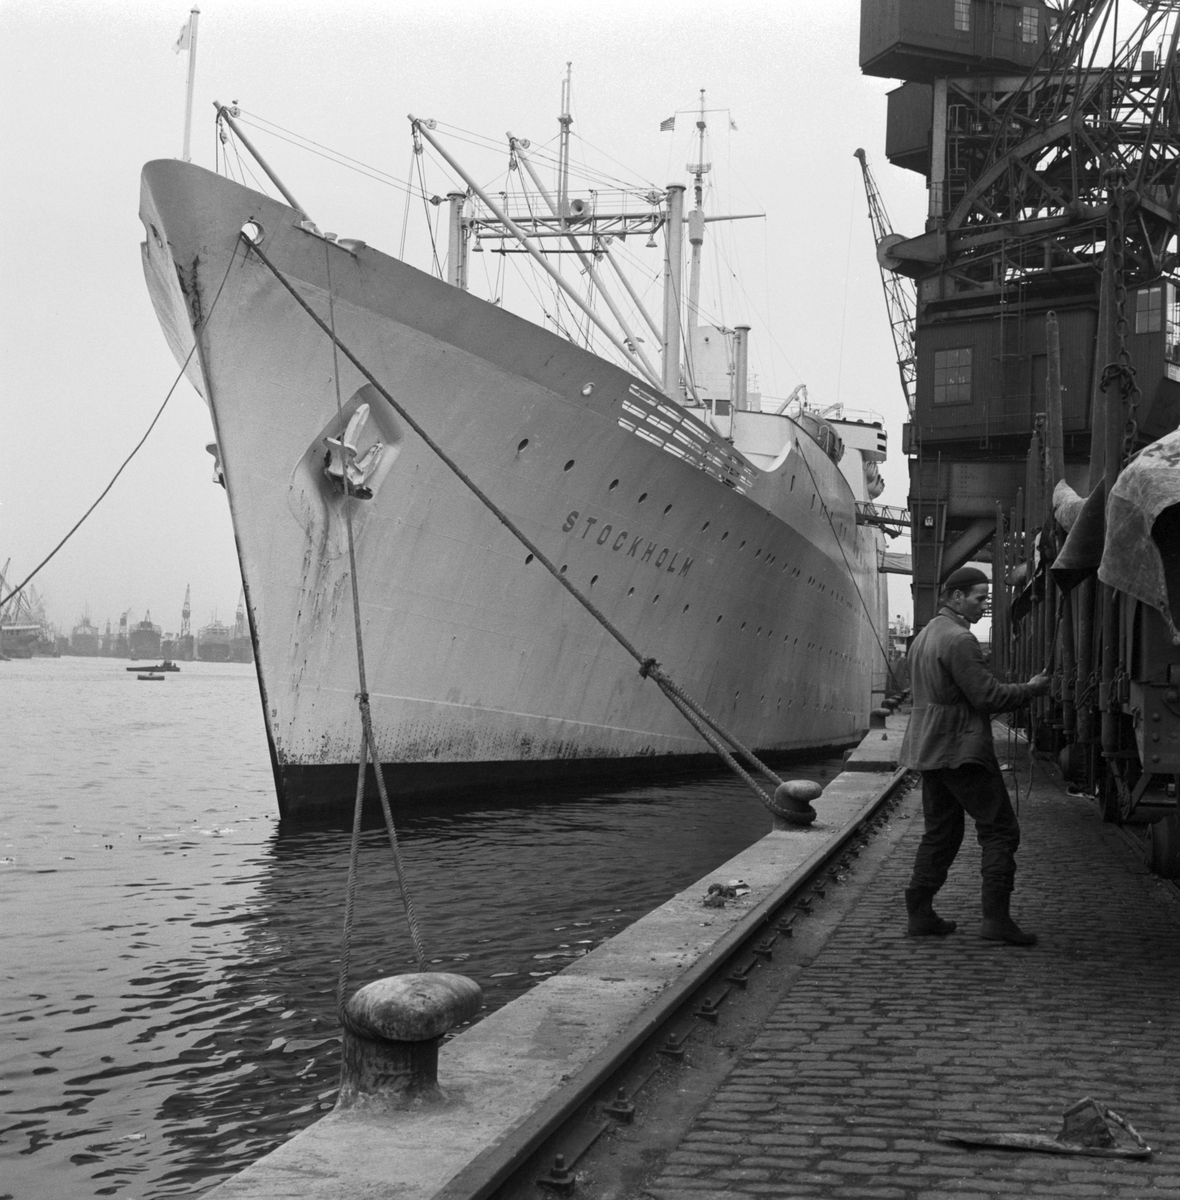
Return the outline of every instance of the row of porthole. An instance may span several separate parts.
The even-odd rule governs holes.
[[[593,587],[599,579],[599,575],[593,575],[588,586]],[[568,564],[563,564],[560,569],[560,574],[565,575],[568,569]],[[526,566],[534,560],[534,555],[530,553],[525,560]],[[682,610],[682,615],[690,611],[691,604],[685,604]],[[628,588],[627,596],[632,597],[635,592],[635,586]],[[716,619],[716,623],[721,623],[725,614],[719,614]],[[657,593],[652,600],[652,604],[657,603],[661,595]],[[759,625],[754,636],[760,636],[763,628]],[[748,622],[742,622],[739,628],[739,632],[746,628]],[[769,629],[767,633],[768,641],[773,635],[773,629]],[[789,640],[790,634],[783,636],[784,644]],[[814,648],[815,643],[809,643],[807,649]],[[798,644],[798,636],[794,640],[794,644]]]
[[[766,566],[778,560],[776,555],[768,552],[766,559]],[[616,477],[608,486],[608,491],[614,491],[618,486],[620,481]],[[575,464],[576,460],[570,459],[562,469],[568,472]],[[529,443],[529,439],[525,438],[518,446],[518,452],[524,449]],[[648,492],[643,492],[638,498],[637,503],[642,504],[648,497]],[[737,548],[740,553],[748,543],[744,538]],[[730,531],[725,531],[720,538],[721,542],[727,541]],[[671,512],[673,505],[669,503],[664,510],[665,517]],[[711,522],[706,520],[700,532],[704,533],[709,527]],[[790,567],[789,562],[784,562],[780,570],[784,572]],[[792,572],[793,577],[798,577],[801,569],[795,568]],[[756,560],[762,555],[762,549],[758,548],[755,553]],[[532,561],[534,555],[530,554],[526,559],[526,564]],[[826,585],[820,584],[820,591],[826,591]],[[809,577],[809,585],[814,584],[814,577]],[[562,566],[562,573],[565,573],[566,567]]]
[[[518,444],[517,453],[522,452],[529,444],[529,439],[525,438]],[[617,478],[612,480],[608,486],[608,491],[615,491],[621,481]],[[572,459],[564,464],[563,471],[568,472],[575,466],[576,460]],[[767,552],[766,565],[770,565],[777,560],[777,555]],[[644,503],[648,497],[648,492],[642,492],[637,500],[638,505]],[[665,507],[663,515],[667,516],[672,511],[673,505],[669,504]],[[702,534],[709,528],[711,522],[707,519],[701,529]],[[725,531],[720,538],[722,543],[728,539],[730,531]],[[746,546],[747,542],[744,538],[738,547],[739,553]],[[760,558],[763,550],[759,547],[755,552],[755,559]],[[790,564],[785,562],[780,570],[786,571]],[[811,500],[814,508],[815,495]],[[792,477],[792,489],[795,481]],[[799,574],[797,569],[794,574]]]

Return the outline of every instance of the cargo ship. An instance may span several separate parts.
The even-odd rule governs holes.
[[[154,660],[160,656],[162,636],[161,626],[151,623],[150,611],[145,613],[144,619],[130,627],[128,637],[130,657],[134,659],[149,659]]]
[[[304,211],[192,164],[167,159],[144,166],[141,195],[146,283],[166,340],[212,412],[218,471],[232,514],[280,811],[301,818],[350,805],[361,750],[346,513],[350,508],[375,736],[391,787],[403,796],[549,780],[649,773],[708,760],[708,747],[610,635],[586,613],[390,405],[390,395],[610,621],[749,745],[772,754],[851,744],[867,729],[874,688],[883,691],[887,608],[879,564],[884,534],[870,521],[886,448],[882,422],[801,405],[760,412],[748,389],[746,331],[697,320],[701,173],[695,175],[697,207],[684,213],[685,186],[648,194],[614,220],[615,234],[664,234],[665,314],[662,373],[625,334],[613,340],[622,361],[613,361],[466,290],[466,252],[488,237],[536,242],[477,188],[453,195],[446,279],[356,242],[320,232]],[[562,195],[562,215],[532,230],[601,245],[588,202]],[[681,353],[683,324],[690,354],[720,353],[714,386],[704,387]],[[369,371],[364,375],[295,301],[291,288]],[[683,226],[690,231],[693,279],[682,289]],[[431,122],[414,121],[414,137],[433,137]]]
[[[83,615],[78,624],[72,630],[69,641],[69,652],[76,656],[100,656],[100,631],[92,624],[88,615]]]
[[[232,631],[230,627],[214,619],[210,624],[199,629],[196,639],[196,658],[201,661],[224,662],[229,661],[231,656],[231,641]]]

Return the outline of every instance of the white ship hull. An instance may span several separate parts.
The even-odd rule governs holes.
[[[406,793],[566,774],[581,779],[600,768],[704,755],[708,749],[637,665],[416,436],[342,356],[338,361],[345,418],[366,401],[386,449],[368,500],[342,498],[323,475],[324,439],[339,432],[332,344],[237,235],[250,219],[261,226],[263,251],[326,321],[330,268],[337,334],[374,376],[631,640],[749,745],[777,752],[850,744],[866,730],[879,649],[865,609],[885,628],[876,532],[856,525],[853,492],[838,467],[803,430],[785,418],[739,413],[766,446],[768,471],[754,467],[719,436],[626,372],[547,331],[369,248],[353,253],[300,228],[295,211],[192,165],[160,160],[143,169],[144,266],[160,322],[180,362],[198,339],[188,375],[210,405],[234,525],[281,812],[302,816],[349,801],[360,751],[357,669],[343,504],[352,505],[366,662],[376,736],[393,790]],[[686,458],[655,444],[666,437]]]

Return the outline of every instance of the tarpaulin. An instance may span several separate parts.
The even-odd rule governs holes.
[[[1168,575],[1180,582],[1175,561],[1180,551],[1172,532],[1177,522],[1166,520],[1156,529],[1157,520],[1172,506],[1180,505],[1180,431],[1176,431],[1147,446],[1119,475],[1113,487],[1107,509],[1105,543],[1098,573],[1100,581],[1135,598],[1160,611],[1174,643],[1180,644],[1180,633],[1174,621],[1168,588]],[[1169,533],[1163,546],[1159,535]]]
[[[1061,591],[1068,592],[1097,571],[1102,558],[1105,533],[1104,488],[1101,481],[1083,501],[1063,480],[1054,490],[1054,515],[1059,524],[1068,529],[1068,533],[1052,567],[1054,580]]]

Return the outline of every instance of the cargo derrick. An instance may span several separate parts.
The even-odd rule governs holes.
[[[933,617],[940,582],[967,560],[994,562],[993,660],[1001,675],[1023,678],[1045,667],[1054,672],[1054,693],[1037,703],[1029,721],[1040,748],[1058,753],[1065,773],[1098,797],[1108,820],[1159,818],[1151,827],[1153,867],[1180,876],[1180,825],[1175,810],[1180,761],[1180,447],[1180,303],[1177,246],[1180,187],[1179,6],[1173,3],[1118,4],[1117,0],[1025,0],[862,0],[860,62],[864,73],[905,80],[888,97],[886,156],[928,180],[929,204],[924,232],[878,247],[882,264],[915,281],[915,407],[902,441],[910,463],[915,629]]]

